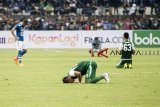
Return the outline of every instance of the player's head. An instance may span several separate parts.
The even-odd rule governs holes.
[[[73,83],[74,82],[74,78],[73,80],[70,76],[67,76],[62,79],[63,83]]]
[[[23,26],[26,26],[28,24],[28,20],[26,18],[22,18],[21,21],[23,24]]]
[[[98,36],[97,38],[96,36],[94,40],[98,40]]]
[[[125,32],[123,36],[125,40],[126,39],[129,39],[129,33]]]

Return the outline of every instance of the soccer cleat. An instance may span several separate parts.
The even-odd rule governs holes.
[[[123,68],[127,68],[128,64],[127,66],[127,63],[125,63]]]
[[[14,58],[14,60],[17,66],[18,64],[18,58],[16,58],[18,57]]]
[[[107,83],[109,83],[110,82],[109,75],[108,73],[104,73],[103,76]]]
[[[132,69],[132,64],[127,65],[129,66],[129,69]]]

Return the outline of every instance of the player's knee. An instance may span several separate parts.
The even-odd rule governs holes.
[[[27,53],[29,51],[27,49],[23,49],[24,53]]]
[[[123,68],[125,66],[120,65],[116,65],[116,68]]]

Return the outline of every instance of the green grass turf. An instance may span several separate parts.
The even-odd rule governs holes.
[[[13,58],[17,53],[15,49],[0,49],[0,107],[159,107],[160,105],[160,55],[137,55],[133,56],[133,69],[116,69],[115,65],[119,62],[120,56],[114,55],[110,55],[107,61],[104,57],[99,58],[97,57],[92,57],[88,54],[88,50],[84,49],[30,49],[28,53],[23,57],[25,67],[17,67],[13,61]],[[82,84],[62,84],[62,77],[66,75],[73,65],[82,60],[93,60],[97,62],[98,66],[97,72],[97,76],[102,74],[106,72],[110,73],[111,84],[106,84],[104,80],[96,84],[84,84],[84,79]],[[156,49],[143,49],[146,50],[158,50]]]

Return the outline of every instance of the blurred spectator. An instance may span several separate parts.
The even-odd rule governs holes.
[[[130,10],[129,6],[130,5],[126,3],[125,5],[124,3],[123,9],[123,13],[124,15],[128,15]]]
[[[85,30],[91,30],[91,27],[89,23],[90,22],[86,23],[85,28]]]
[[[77,7],[76,14],[78,15],[82,15],[83,9],[81,7]]]
[[[36,6],[33,2],[33,5],[32,3],[30,8],[30,6],[28,6],[26,11],[30,13],[32,15],[36,15],[37,13]]]
[[[48,14],[52,14],[53,15],[54,8],[49,2],[44,8],[44,9]]]
[[[13,13],[17,14],[18,12],[19,14],[20,10],[18,2],[15,2],[12,7]]]
[[[127,17],[124,21],[124,30],[131,30],[132,26],[131,25],[131,20],[128,18]]]
[[[158,3],[155,8],[155,14],[159,16],[160,14],[160,5]]]
[[[151,17],[149,20],[148,25],[149,30],[150,29],[154,29],[154,19]]]
[[[137,22],[137,29],[145,29],[143,30],[148,29],[146,20],[142,18],[140,18]]]
[[[159,18],[160,14],[160,0],[0,0],[0,30],[10,30],[10,28],[14,26],[18,22],[21,17],[25,17],[28,18],[29,23],[27,27],[28,30],[115,30],[120,29],[118,30],[129,29],[160,29],[160,22]],[[151,8],[151,12],[152,16],[145,14],[145,17],[143,14],[147,11],[146,7],[148,6],[152,7]],[[123,13],[119,13],[121,8]],[[114,9],[112,15],[112,8]],[[137,10],[139,14],[136,14]],[[142,17],[139,15],[143,15]],[[142,4],[144,5],[139,5]],[[127,16],[130,15],[132,16]]]
[[[138,10],[139,14],[142,15],[145,13],[146,9],[143,4],[141,4]]]
[[[75,30],[76,26],[74,22],[73,21],[71,22],[70,23],[68,27],[68,30]]]
[[[76,5],[77,1],[75,0],[70,0],[69,7],[70,5],[70,13],[75,14],[76,12],[76,7],[77,9]]]
[[[112,11],[109,5],[109,3],[107,3],[105,9],[106,7],[106,15],[109,14],[107,15],[112,15]]]
[[[119,13],[118,7],[119,8],[121,4],[120,0],[111,0],[112,6],[113,4],[114,14],[116,15],[120,14]]]
[[[136,15],[136,13],[137,9],[136,4],[132,4],[132,7],[130,8],[129,15]]]
[[[51,19],[48,23],[47,31],[48,30],[55,30],[53,21]]]
[[[150,1],[149,4],[150,4],[151,10],[150,14],[152,15],[153,13],[154,8],[155,9],[156,4],[156,0],[148,0]]]
[[[90,4],[86,4],[86,7],[84,9],[84,14],[88,15],[86,16],[91,16],[92,14],[92,10],[90,6]]]
[[[122,19],[118,19],[117,21],[117,25],[119,30],[123,30],[123,20]]]
[[[18,2],[20,11],[25,11],[26,7],[26,5],[24,1],[25,0],[22,0]]]

